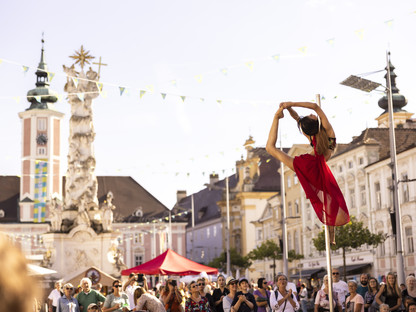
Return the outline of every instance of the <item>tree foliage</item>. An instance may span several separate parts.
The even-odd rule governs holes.
[[[237,252],[235,248],[231,248],[230,251],[230,260],[231,270],[242,269],[244,270],[250,267],[252,263],[249,258],[248,256],[243,256],[239,253]],[[208,265],[209,266],[216,268],[224,272],[226,271],[227,257],[226,251],[223,251],[220,255],[219,257],[213,259]]]
[[[369,229],[364,226],[363,222],[357,220],[355,217],[351,216],[351,219],[349,223],[343,226],[335,227],[335,231],[336,245],[332,245],[330,249],[335,250],[342,249],[343,256],[344,270],[344,279],[346,279],[346,275],[345,271],[346,265],[346,260],[345,256],[346,252],[349,248],[357,248],[365,244],[376,247],[380,244],[384,242],[386,238],[386,234],[375,234],[371,233]],[[312,239],[315,247],[318,251],[323,251],[326,249],[325,242],[325,230],[323,229],[318,235],[317,237]]]

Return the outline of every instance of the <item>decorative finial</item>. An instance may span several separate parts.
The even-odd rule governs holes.
[[[90,64],[90,62],[89,60],[96,58],[90,55],[89,56],[89,51],[84,50],[83,46],[82,44],[80,51],[75,51],[75,55],[69,57],[76,60],[75,64],[78,64],[78,62],[83,70],[84,65],[86,64]]]
[[[44,38],[44,32],[42,32],[42,40],[41,38],[42,46],[42,51],[44,48],[44,41],[45,43]]]

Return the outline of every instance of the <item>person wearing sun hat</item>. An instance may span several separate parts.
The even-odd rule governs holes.
[[[226,280],[226,285],[230,292],[229,293],[229,294],[224,297],[222,303],[224,312],[230,312],[232,303],[238,288],[238,282],[234,277],[230,276],[228,276]]]

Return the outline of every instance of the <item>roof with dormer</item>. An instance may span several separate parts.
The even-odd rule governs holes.
[[[337,144],[337,148],[332,158],[339,156],[349,151],[353,150],[362,146],[374,146],[379,147],[379,161],[390,157],[390,151],[389,128],[367,128],[358,136],[353,138],[353,140],[348,144]],[[398,154],[416,146],[416,129],[401,128],[395,128],[396,150],[397,154]]]

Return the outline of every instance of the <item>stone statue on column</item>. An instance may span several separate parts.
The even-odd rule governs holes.
[[[111,191],[107,194],[105,203],[102,205],[101,209],[102,215],[101,219],[104,232],[105,231],[111,231],[112,229],[112,223],[114,218],[113,215],[113,211],[116,207],[116,206],[112,204],[113,197],[113,193]]]

